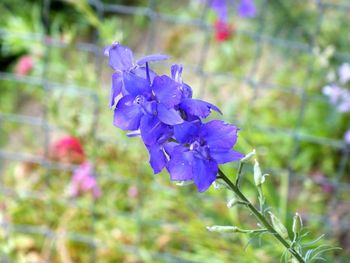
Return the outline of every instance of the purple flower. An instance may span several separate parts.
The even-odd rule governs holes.
[[[221,113],[219,109],[214,105],[205,101],[192,98],[192,88],[182,80],[182,74],[183,66],[174,64],[171,68],[171,77],[165,75],[159,76],[149,68],[148,62],[166,59],[165,55],[155,55],[147,56],[134,63],[132,50],[117,43],[105,49],[109,56],[109,64],[116,71],[112,77],[112,88],[110,106],[114,106],[114,102],[121,93],[121,97],[114,108],[114,125],[123,130],[131,131],[130,137],[141,136],[143,142],[149,153],[150,158],[149,162],[155,174],[159,173],[166,167],[170,174],[172,180],[193,180],[200,192],[205,191],[217,177],[218,165],[240,159],[243,155],[231,149],[236,142],[238,129],[233,125],[225,124],[221,121],[213,121],[203,124],[202,119],[208,117],[212,110]]]
[[[172,79],[176,81],[176,82],[180,84],[180,89],[182,93],[182,97],[183,99],[188,98],[192,98],[192,93],[193,95],[192,89],[189,85],[183,82],[182,77],[183,66],[182,65],[174,64],[173,66],[172,64],[171,71]]]
[[[114,104],[115,98],[121,93],[125,95],[129,94],[127,89],[125,87],[125,77],[130,80],[130,76],[127,74],[132,74],[144,80],[151,82],[156,75],[152,70],[147,70],[148,66],[147,62],[159,61],[168,59],[169,57],[165,55],[159,54],[155,54],[146,56],[134,62],[133,52],[129,48],[122,45],[116,42],[111,45],[105,48],[104,53],[109,59],[109,65],[115,72],[112,76],[112,83],[109,106],[112,107]]]
[[[228,22],[228,18],[229,8],[234,6],[236,1],[232,0],[214,0],[212,1],[211,2],[211,7],[217,14],[219,21],[226,23]],[[240,1],[237,8],[237,12],[239,16],[244,17],[252,17],[256,16],[256,8],[253,0],[240,0]]]
[[[341,65],[338,70],[339,78],[341,84],[346,84],[350,79],[350,65],[349,63],[345,63]]]
[[[101,193],[100,189],[97,184],[95,176],[93,174],[93,167],[91,163],[87,162],[86,162],[82,164],[74,171],[73,176],[71,181],[69,194],[74,197],[80,196],[81,195],[85,193],[91,193],[92,195],[95,199],[100,197]]]
[[[237,9],[238,13],[239,16],[244,17],[252,17],[256,16],[256,8],[253,0],[241,0]]]
[[[350,129],[345,133],[344,138],[345,142],[350,145]]]
[[[350,111],[350,91],[344,88],[338,86],[334,84],[330,84],[332,85],[328,85],[323,88],[323,94],[329,97],[330,103],[336,106],[337,110],[340,112],[346,112]]]
[[[222,114],[220,110],[214,105],[204,101],[196,99],[192,99],[192,91],[191,87],[187,84],[183,82],[182,77],[182,73],[183,67],[180,65],[174,64],[176,65],[172,65],[171,70],[172,77],[176,82],[180,84],[181,98],[178,109],[182,110],[182,113],[186,115],[186,120],[194,120],[198,118],[198,117],[202,118],[206,118],[210,114],[211,110],[217,111]]]
[[[167,167],[172,181],[180,181],[193,180],[199,191],[202,192],[208,189],[215,180],[218,169],[218,164],[222,164],[241,159],[243,155],[231,149],[236,142],[238,129],[233,125],[217,120],[214,120],[204,124],[198,121],[194,122],[185,122],[174,127],[174,138],[181,144],[170,143],[166,146],[166,150],[170,157]]]
[[[181,102],[181,92],[179,88],[179,84],[167,76],[155,76],[151,87],[147,81],[132,73],[126,73],[124,79],[124,85],[129,94],[122,97],[117,104],[114,111],[114,125],[122,129],[133,131],[139,129],[142,122],[142,118],[145,116],[152,119],[152,126],[156,126],[162,123],[168,125],[173,125],[182,123],[183,121],[179,113],[173,107]],[[144,125],[141,126],[141,133],[151,127],[147,125],[151,123],[147,120]],[[156,120],[159,124],[155,124]]]
[[[220,21],[227,22],[228,20],[228,4],[229,4],[233,5],[234,1],[235,0],[212,0],[211,3],[211,8],[216,12],[218,17]]]

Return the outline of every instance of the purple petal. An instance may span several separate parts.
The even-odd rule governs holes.
[[[194,184],[196,185],[199,192],[203,192],[207,190],[215,180],[216,179],[216,175],[218,171],[218,167],[217,163],[213,160],[194,158],[193,163],[193,176]]]
[[[115,102],[115,98],[119,95],[122,89],[123,84],[122,80],[122,76],[120,73],[116,72],[112,75],[112,84],[110,98],[110,104],[109,102],[110,108],[112,108]]]
[[[241,0],[239,5],[238,8],[238,15],[242,17],[254,17],[256,14],[256,8],[253,0]]]
[[[204,118],[208,116],[210,114],[211,110],[214,110],[222,114],[220,110],[214,105],[204,101],[196,99],[192,99],[188,98],[189,99],[184,99],[180,104],[180,108],[186,112],[188,114]]]
[[[176,148],[177,146],[178,148],[179,144],[175,142],[167,142],[162,146],[164,146],[165,152],[170,156],[172,156],[174,151]]]
[[[166,165],[167,163],[167,159],[165,154],[164,151],[160,145],[156,144],[155,145],[148,147],[147,148],[149,152],[150,156],[150,164],[155,174],[161,172]]]
[[[115,70],[126,71],[132,68],[133,66],[133,54],[131,50],[129,48],[119,44],[120,43],[116,43],[111,46],[108,50],[109,60],[109,65]]]
[[[159,61],[166,60],[170,58],[169,56],[162,54],[153,54],[151,55],[145,56],[140,59],[136,62],[137,64],[137,65],[141,66],[148,62]]]
[[[193,93],[191,87],[182,81],[182,75],[183,67],[182,65],[174,64],[171,68],[172,79],[173,79],[180,84],[181,84],[182,98],[191,98]]]
[[[156,144],[156,143],[161,141],[165,141],[171,136],[172,132],[170,127],[159,121],[159,120],[156,116],[146,115],[142,118],[140,125],[141,135],[145,145],[149,146],[152,145]]]
[[[204,138],[211,150],[212,149],[231,149],[236,142],[237,138],[237,134],[238,128],[235,126],[231,124],[226,124],[222,121],[218,120],[214,120],[209,122],[202,125],[201,127],[200,134],[202,138]]]
[[[137,130],[127,133],[127,136],[131,138],[134,137],[142,136],[141,135],[140,130]]]
[[[191,123],[193,122],[185,122],[181,124],[179,124],[174,126],[174,136],[177,141],[181,143],[190,143],[190,142],[194,140],[192,139],[198,135],[199,127],[200,122]]]
[[[159,120],[166,124],[170,125],[174,125],[183,123],[184,122],[180,115],[179,114],[175,109],[167,109],[164,105],[160,104],[158,104],[157,108],[158,116]]]
[[[124,130],[131,130],[131,131],[139,129],[141,117],[143,116],[142,108],[137,104],[134,104],[134,97],[130,95],[125,96],[119,100],[114,111],[114,125]]]
[[[131,72],[124,72],[123,77],[125,89],[132,95],[134,96],[143,95],[149,95],[151,92],[150,84],[147,80],[142,78]]]
[[[140,77],[144,79],[147,79],[147,74],[146,67],[138,67],[132,70],[131,71],[131,72]],[[149,68],[149,73],[151,82],[153,82],[154,78],[158,75],[155,72],[150,69]]]
[[[188,98],[192,98],[192,96],[193,92],[191,87],[185,83],[182,83],[181,89],[182,91],[182,98],[184,99]]]
[[[182,83],[182,76],[183,66],[180,64],[173,64],[171,68],[171,73],[172,77],[176,82],[181,83]]]
[[[217,164],[222,164],[230,162],[239,160],[243,158],[244,156],[244,154],[242,154],[233,150],[218,150],[212,149],[214,150],[210,150],[210,154],[211,158],[215,160]]]
[[[152,88],[159,102],[166,106],[167,108],[171,108],[180,103],[181,97],[182,96],[180,88],[180,84],[175,81],[169,77],[165,75],[161,76],[159,76],[155,77],[152,84]]]
[[[192,170],[192,165],[193,157],[192,153],[185,148],[181,146],[179,146],[174,149],[170,159],[167,164],[167,169],[170,175],[171,180],[174,181],[182,181],[191,180],[193,179]]]

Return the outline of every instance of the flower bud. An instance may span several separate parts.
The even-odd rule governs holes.
[[[185,186],[193,184],[193,181],[188,180],[186,181],[177,181],[176,184],[178,186]]]
[[[269,211],[270,216],[272,224],[274,228],[277,232],[279,234],[284,238],[289,238],[289,236],[286,228],[282,223],[273,213]]]
[[[234,207],[237,203],[238,200],[234,197],[227,202],[227,207],[230,208]]]
[[[292,230],[294,234],[299,234],[303,226],[302,220],[299,214],[297,212],[293,218],[293,223]]]
[[[225,182],[216,180],[216,181],[213,182],[213,186],[215,190],[219,190],[225,188],[229,188],[227,184]]]
[[[208,231],[213,232],[237,232],[238,228],[235,226],[223,226],[215,225],[213,226],[208,226],[206,227]]]
[[[252,158],[256,156],[256,151],[254,148],[254,150],[243,157],[240,161],[243,163],[248,163]]]
[[[268,174],[264,174],[264,176],[261,171],[260,166],[257,160],[255,158],[254,171],[254,181],[256,186],[258,186],[262,185],[265,181],[265,177],[269,175]]]

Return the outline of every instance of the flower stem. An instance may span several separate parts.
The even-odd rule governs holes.
[[[259,212],[245,196],[240,190],[237,185],[235,185],[219,168],[218,175],[219,173],[218,178],[220,178],[225,181],[225,182],[229,187],[241,200],[242,201],[246,203],[246,207],[250,208],[249,209],[256,217],[260,222],[268,231],[269,232],[274,235],[277,240],[301,263],[305,263],[305,261],[301,255],[289,244],[289,242],[284,239],[274,228],[261,212]]]
[[[235,183],[236,186],[239,187],[242,174],[243,163],[241,162],[239,162],[239,166],[237,175]]]

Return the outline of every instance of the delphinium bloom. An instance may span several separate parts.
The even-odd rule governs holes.
[[[202,100],[192,98],[192,88],[182,80],[182,74],[183,66],[175,64],[171,68],[171,76],[163,75],[159,76],[149,68],[148,62],[162,60],[169,57],[162,55],[155,55],[147,56],[138,63],[133,65],[132,50],[115,42],[112,46],[106,48],[105,53],[109,58],[109,65],[117,72],[112,75],[112,96],[110,106],[115,104],[114,113],[114,125],[123,130],[132,132],[131,136],[141,136],[144,143],[150,155],[150,164],[155,174],[160,173],[165,167],[169,171],[171,179],[175,181],[184,181],[193,180],[199,191],[205,191],[217,177],[218,165],[241,159],[243,155],[231,149],[236,143],[238,129],[233,125],[217,120],[205,122],[211,111],[222,112],[214,105]],[[119,74],[120,81],[115,85],[115,74]]]
[[[82,164],[74,171],[71,181],[69,190],[69,194],[74,197],[76,197],[82,195],[86,193],[90,193],[95,199],[99,198],[101,195],[101,191],[97,184],[96,178],[95,178],[94,174],[94,170],[92,165],[90,162],[86,162]]]
[[[238,129],[233,125],[224,123],[223,121],[215,120],[203,123],[199,120],[192,122],[185,122],[174,127],[174,138],[178,143],[170,143],[165,147],[170,159],[167,166],[171,179],[175,181],[184,181],[193,180],[195,184],[200,192],[207,190],[210,185],[215,181],[218,170],[218,164],[223,164],[229,162],[240,160],[244,155],[231,149],[236,144]]]
[[[112,45],[107,47],[103,53],[109,57],[109,65],[116,71],[112,76],[112,85],[110,99],[110,107],[114,106],[114,101],[117,96],[121,93],[124,95],[131,93],[129,92],[131,91],[126,89],[125,85],[130,88],[135,83],[130,83],[130,81],[134,81],[141,86],[138,86],[134,89],[138,89],[142,88],[142,84],[146,81],[154,80],[153,79],[155,75],[154,72],[150,70],[146,71],[147,63],[152,61],[156,61],[168,59],[168,57],[160,54],[156,54],[144,57],[134,62],[133,52],[127,47],[123,46],[118,43],[113,43]]]

